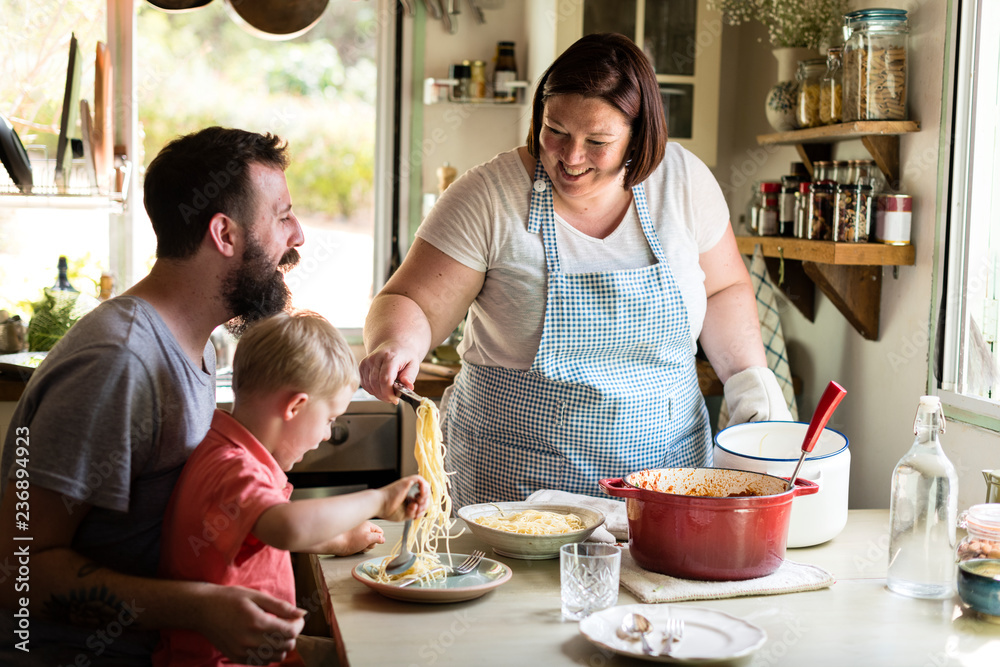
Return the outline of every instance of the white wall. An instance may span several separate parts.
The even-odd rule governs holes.
[[[892,468],[913,441],[912,428],[918,397],[928,391],[929,335],[938,314],[931,313],[937,233],[938,165],[948,157],[938,153],[942,108],[947,0],[878,0],[874,2],[852,2],[852,8],[890,6],[909,10],[909,115],[921,124],[921,132],[900,138],[901,191],[915,196],[912,240],[916,250],[916,266],[900,268],[896,280],[891,267],[883,269],[879,341],[867,341],[850,326],[835,307],[817,290],[815,321],[810,322],[788,303],[781,315],[792,371],[804,380],[804,394],[798,411],[807,420],[828,381],[836,380],[849,391],[830,424],[845,433],[851,441],[852,459],[850,503],[853,508],[888,507]],[[720,160],[715,172],[726,193],[734,221],[744,212],[752,181],[778,179],[798,157],[793,147],[783,147],[771,154],[756,145],[756,135],[770,132],[763,111],[765,94],[774,81],[776,66],[763,28],[756,24],[723,29],[723,96],[720,117]],[[985,485],[980,469],[1000,467],[1000,439],[997,434],[951,421],[943,438],[946,451],[960,473],[959,509],[985,500]],[[839,159],[867,157],[860,140],[840,144],[833,155]]]

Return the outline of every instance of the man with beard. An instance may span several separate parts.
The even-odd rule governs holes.
[[[290,651],[303,624],[303,612],[283,601],[250,589],[156,579],[163,514],[175,482],[188,455],[206,434],[215,408],[215,353],[208,336],[223,322],[238,332],[251,322],[284,309],[290,300],[282,273],[296,263],[304,234],[293,212],[284,174],[287,146],[276,136],[215,127],[172,140],[148,166],[144,184],[145,205],[157,237],[157,259],[149,274],[121,296],[105,302],[74,325],[34,373],[13,415],[3,449],[0,516],[0,583],[0,604],[8,609],[0,621],[0,664],[148,664],[161,627],[200,631],[227,656],[240,662],[270,662]],[[211,526],[194,539],[211,540]],[[26,575],[15,581],[19,565]]]

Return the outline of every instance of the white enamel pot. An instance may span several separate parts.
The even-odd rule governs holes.
[[[832,539],[842,531],[847,522],[850,460],[849,441],[844,435],[837,431],[825,427],[811,453],[807,455],[798,476],[816,482],[820,487],[818,493],[795,498],[792,505],[787,544],[789,548],[812,546]],[[792,474],[801,454],[801,446],[808,427],[808,423],[775,421],[746,423],[732,426],[715,434],[714,467],[748,470],[787,478]]]

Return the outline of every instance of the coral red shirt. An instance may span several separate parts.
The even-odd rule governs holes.
[[[252,434],[227,412],[216,409],[209,432],[187,461],[172,495],[164,520],[162,539],[160,573],[163,578],[198,581],[253,588],[295,604],[294,578],[289,553],[265,544],[250,533],[262,512],[275,505],[289,502],[292,486],[272,456]],[[230,664],[202,634],[182,630],[169,630],[161,632],[161,643],[154,655],[154,664],[176,666]],[[250,664],[268,664],[275,655],[272,647],[262,645]]]

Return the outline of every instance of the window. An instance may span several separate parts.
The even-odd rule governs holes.
[[[131,63],[141,147],[132,158],[140,172],[170,138],[214,124],[277,133],[289,142],[291,164],[286,174],[294,207],[307,235],[299,266],[287,275],[295,306],[320,311],[351,338],[358,337],[372,297],[387,273],[394,178],[376,178],[375,173],[391,173],[392,138],[394,45],[397,14],[395,1],[329,3],[320,19],[308,32],[290,40],[270,40],[251,34],[230,17],[223,1],[184,13],[166,13],[145,2],[135,2],[135,33],[121,39],[135,42],[135,62]],[[101,272],[116,271],[124,276],[116,287],[119,292],[146,274],[154,259],[155,239],[141,204],[141,186],[130,194],[128,210],[132,225],[123,231],[107,198],[79,199],[21,196],[0,168],[0,308],[30,318],[30,303],[55,281],[58,256],[68,256],[73,286],[96,295]],[[93,100],[96,41],[115,43],[117,35],[108,36],[107,0],[66,0],[61,4],[9,3],[0,37],[0,111],[11,120],[36,163],[34,183],[50,182],[65,84],[69,36],[76,33],[83,65],[79,97]],[[116,104],[125,105],[133,101],[127,91],[117,91]],[[126,16],[124,31],[132,29]]]
[[[1000,195],[995,187],[1000,179],[1000,42],[988,36],[1000,22],[1000,4],[988,0],[961,2],[956,59],[956,87],[953,101],[954,145],[951,173],[945,297],[945,323],[940,365],[942,397],[953,408],[972,417],[983,416],[991,420],[1000,420],[1000,290]],[[990,425],[997,429],[1000,422],[994,421]]]

